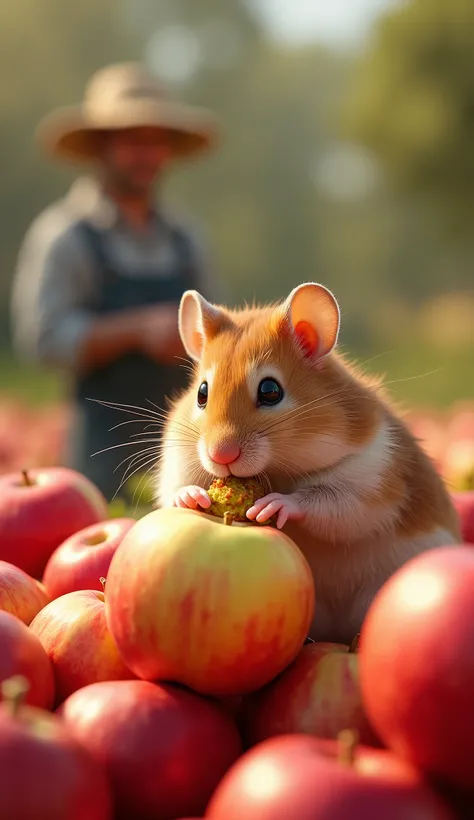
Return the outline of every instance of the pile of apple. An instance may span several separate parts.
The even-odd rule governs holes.
[[[50,468],[0,476],[0,818],[7,820],[362,820],[443,820],[474,815],[474,549],[467,544],[433,550],[410,562],[390,579],[373,602],[361,634],[350,646],[312,643],[306,639],[318,605],[308,564],[292,541],[272,526],[239,525],[228,512],[222,520],[197,511],[177,509],[157,510],[139,519],[107,519],[106,501],[87,479],[71,470]]]
[[[454,491],[474,490],[474,402],[460,402],[455,404],[448,411],[426,410],[418,410],[409,414],[406,419],[411,430],[437,466],[447,485]]]

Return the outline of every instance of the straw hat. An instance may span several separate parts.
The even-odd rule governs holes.
[[[217,124],[210,112],[170,100],[160,82],[141,65],[134,63],[125,63],[106,67],[93,75],[86,88],[83,101],[80,106],[62,108],[51,113],[42,120],[37,131],[37,138],[40,144],[48,153],[61,158],[83,161],[93,160],[99,156],[101,134],[115,130],[142,126],[155,127],[167,134],[173,157],[183,157],[200,152],[213,146],[217,137]]]

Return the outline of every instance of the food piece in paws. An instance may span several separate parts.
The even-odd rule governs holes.
[[[258,499],[264,497],[268,491],[263,484],[253,478],[241,478],[233,476],[229,476],[225,478],[216,478],[212,483],[208,491],[212,503],[206,512],[217,517],[223,517],[226,512],[232,513],[235,521],[250,523],[246,517],[246,513]]]

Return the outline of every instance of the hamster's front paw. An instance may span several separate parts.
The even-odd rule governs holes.
[[[175,494],[173,500],[173,506],[181,508],[195,509],[199,506],[205,509],[211,505],[211,500],[207,492],[203,489],[196,485],[189,485],[179,489]]]
[[[271,493],[256,501],[254,505],[247,511],[246,515],[251,520],[255,520],[259,523],[263,523],[267,521],[274,515],[278,513],[277,520],[277,528],[281,529],[288,520],[302,520],[304,513],[295,494],[286,495],[278,493]]]

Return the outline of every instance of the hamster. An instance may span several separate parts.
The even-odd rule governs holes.
[[[195,367],[190,388],[173,404],[163,430],[162,448],[157,477],[157,505],[206,509],[211,502],[206,491],[216,476],[261,476],[273,490],[247,512],[248,519],[264,522],[277,514],[277,525],[298,545],[312,569],[316,594],[316,608],[310,636],[313,640],[349,643],[360,629],[370,603],[381,586],[405,561],[427,549],[461,542],[458,519],[446,489],[433,464],[379,390],[336,353],[341,311],[333,294],[321,284],[306,283],[296,287],[282,304],[233,310],[211,304],[196,291],[184,292],[178,313],[181,340]]]

